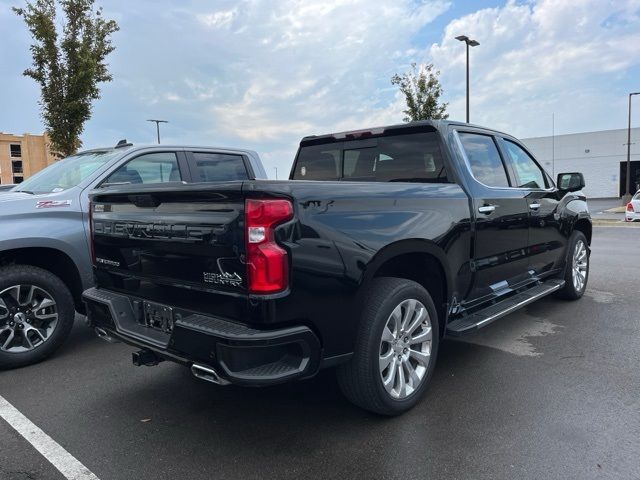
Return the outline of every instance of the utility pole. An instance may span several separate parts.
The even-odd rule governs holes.
[[[276,167],[274,167],[275,171],[275,175],[277,181],[278,179],[278,168]]]
[[[552,176],[555,182],[555,113],[552,113]]]
[[[626,185],[625,194],[623,197],[623,205],[629,203],[632,197],[631,190],[631,123],[631,102],[632,96],[636,95],[640,95],[640,92],[633,92],[629,93],[628,102],[628,127],[627,150],[626,175]]]
[[[479,42],[471,39],[464,35],[455,37],[457,40],[465,42],[466,46],[466,122],[469,123],[470,121],[470,97],[469,74],[469,46],[474,47],[479,45]]]
[[[150,122],[154,122],[156,123],[157,135],[157,143],[160,144],[160,135],[159,124],[162,123],[169,123],[169,122],[165,120],[153,119],[149,119],[146,121]]]

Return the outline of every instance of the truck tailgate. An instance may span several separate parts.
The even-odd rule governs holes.
[[[246,269],[242,261],[245,247],[243,225],[244,219],[244,199],[242,193],[242,181],[203,186],[184,186],[139,188],[128,194],[126,188],[102,193],[96,192],[92,197],[92,221],[94,257],[98,285],[135,292],[140,296],[159,302],[173,302],[194,295],[197,291],[246,296]]]

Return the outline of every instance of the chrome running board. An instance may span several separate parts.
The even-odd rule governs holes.
[[[446,333],[452,336],[459,336],[470,333],[491,323],[496,320],[562,288],[565,284],[564,280],[555,279],[544,282],[473,313],[456,318],[450,321],[447,326]]]

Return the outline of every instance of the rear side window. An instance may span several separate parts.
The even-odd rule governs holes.
[[[194,182],[208,182],[223,181],[244,180],[248,179],[247,171],[242,156],[222,153],[196,152],[192,152],[193,159],[190,163],[193,179]]]
[[[492,187],[509,187],[508,177],[493,137],[486,135],[463,132],[459,132],[459,136],[467,157],[473,175],[477,180],[485,185]]]
[[[103,185],[112,184],[153,184],[178,181],[182,179],[178,165],[176,154],[172,152],[158,152],[148,154],[140,155],[119,168],[112,174],[107,179]]]
[[[302,147],[298,156],[293,179],[304,180],[336,180],[384,182],[416,182],[449,183],[436,133],[421,133],[380,137],[362,142],[363,148],[358,148],[358,141]]]

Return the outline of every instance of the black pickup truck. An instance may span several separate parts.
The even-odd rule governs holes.
[[[104,339],[123,341],[141,349],[132,355],[136,365],[153,365],[166,358],[189,366],[196,377],[219,384],[258,386],[311,377],[324,367],[337,367],[338,380],[346,396],[360,407],[386,415],[400,414],[414,405],[429,385],[441,338],[469,333],[550,293],[574,300],[583,296],[588,278],[592,228],[580,173],[560,174],[556,185],[526,148],[510,135],[468,124],[443,121],[425,121],[379,128],[303,138],[288,181],[249,180],[197,185],[117,187],[92,194],[92,229],[96,287],[84,292],[89,322]]]

